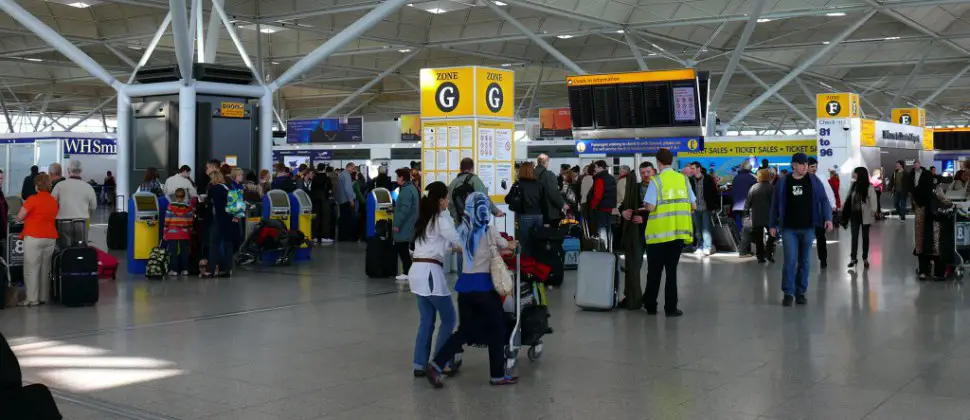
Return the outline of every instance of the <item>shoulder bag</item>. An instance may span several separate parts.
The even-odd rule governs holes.
[[[511,275],[508,268],[500,254],[495,243],[491,232],[486,232],[487,237],[491,254],[490,267],[490,272],[494,289],[499,295],[504,297],[512,294],[514,286],[512,280]]]

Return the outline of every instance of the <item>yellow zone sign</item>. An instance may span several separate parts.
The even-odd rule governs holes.
[[[815,140],[783,141],[779,140],[775,141],[770,140],[766,141],[722,142],[705,141],[704,150],[696,152],[679,152],[677,156],[710,157],[751,156],[788,156],[799,152],[813,155],[817,153],[817,146]]]

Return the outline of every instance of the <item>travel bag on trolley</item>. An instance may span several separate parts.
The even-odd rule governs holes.
[[[510,373],[516,367],[518,353],[522,347],[528,347],[527,354],[529,360],[536,361],[541,357],[543,349],[543,336],[552,332],[548,324],[549,310],[545,294],[545,289],[537,276],[523,276],[523,268],[529,265],[524,263],[521,249],[517,248],[515,252],[515,269],[511,270],[514,285],[512,295],[504,298],[503,305],[508,321],[508,343],[506,347],[506,372]],[[534,264],[538,268],[540,264]]]
[[[53,301],[58,301],[67,306],[88,306],[96,304],[99,300],[98,261],[98,254],[96,249],[88,245],[87,238],[87,220],[83,219],[57,220],[57,228],[60,238],[54,253],[51,268],[51,297]]]

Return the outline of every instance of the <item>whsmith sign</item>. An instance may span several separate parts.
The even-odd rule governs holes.
[[[64,154],[75,155],[113,155],[117,154],[117,142],[113,139],[90,139],[64,138]]]

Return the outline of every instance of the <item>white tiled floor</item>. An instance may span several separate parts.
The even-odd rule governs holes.
[[[968,294],[961,283],[918,283],[913,275],[911,226],[892,219],[873,228],[872,268],[863,274],[846,272],[848,236],[845,230],[831,237],[829,267],[821,273],[814,259],[808,307],[780,307],[780,265],[760,266],[755,261],[722,255],[703,263],[685,255],[679,269],[683,318],[650,317],[644,312],[591,313],[578,311],[572,303],[574,274],[567,275],[566,287],[549,292],[556,334],[547,337],[544,358],[536,364],[520,357],[521,384],[497,389],[486,386],[487,362],[482,350],[469,349],[462,374],[437,391],[411,377],[411,355],[417,316],[413,297],[391,280],[367,279],[363,273],[363,245],[345,244],[314,250],[314,261],[285,268],[262,268],[240,272],[231,280],[185,279],[151,283],[129,275],[102,285],[102,301],[94,308],[49,307],[0,311],[0,327],[20,356],[27,380],[44,382],[63,393],[125,410],[124,415],[108,414],[100,408],[61,400],[60,406],[67,419],[204,419],[211,420],[328,419],[854,419],[970,419],[970,343]]]

